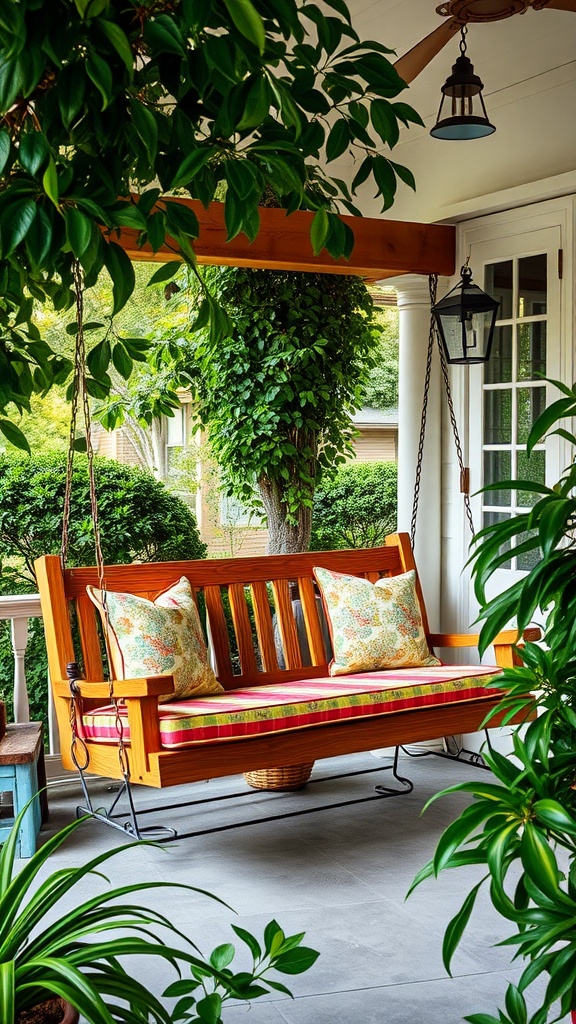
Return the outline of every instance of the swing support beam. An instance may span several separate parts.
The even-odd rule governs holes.
[[[260,208],[260,232],[252,243],[242,234],[228,241],[224,218],[224,203],[212,202],[207,210],[198,200],[170,197],[170,202],[182,204],[195,213],[199,224],[199,237],[194,243],[194,251],[199,264],[219,265],[336,274],[354,274],[373,282],[408,273],[428,275],[432,273],[448,277],[455,273],[455,226],[396,221],[382,218],[342,217],[354,233],[355,243],[350,259],[333,259],[325,250],[314,256],[310,239],[310,228],[315,213],[307,211],[297,211],[289,215],[280,208]],[[148,243],[138,245],[138,231],[123,227],[116,240],[133,260],[165,263],[180,258],[176,244],[169,241],[154,253]]]

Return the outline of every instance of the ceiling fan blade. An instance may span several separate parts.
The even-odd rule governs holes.
[[[549,0],[544,9],[551,8],[551,9],[560,10],[571,11],[576,13],[576,0]]]
[[[394,66],[401,78],[410,84],[460,29],[462,25],[454,18],[450,18],[441,24],[403,56],[396,61]]]

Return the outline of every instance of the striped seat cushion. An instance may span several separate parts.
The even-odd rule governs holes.
[[[493,667],[474,666],[439,666],[433,667],[368,672],[338,677],[327,677],[240,688],[214,696],[207,696],[158,706],[162,746],[169,749],[239,739],[333,723],[346,719],[361,718],[470,700],[494,698],[494,691],[486,686],[499,671]],[[116,721],[113,708],[109,705],[83,714],[82,721],[85,739],[105,743],[117,741]],[[129,743],[129,727],[126,717],[123,739]]]

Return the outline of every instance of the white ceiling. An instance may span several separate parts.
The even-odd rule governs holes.
[[[417,194],[401,185],[393,209],[386,215],[395,219],[429,221],[452,219],[475,208],[468,200],[562,174],[564,184],[576,170],[576,13],[543,9],[488,24],[470,24],[467,38],[468,54],[485,86],[484,98],[490,120],[496,127],[496,134],[482,139],[454,143],[430,138],[428,133],[436,119],[442,86],[460,50],[458,33],[401,96],[416,108],[425,121],[426,128],[403,129],[400,141],[391,154],[393,159],[409,166],[417,178]],[[349,0],[354,27],[362,38],[378,39],[401,56],[442,21],[435,9],[440,0]],[[380,206],[365,189],[360,204],[366,215],[379,216]],[[350,179],[354,172],[350,160],[346,168],[344,161],[331,164],[328,169]]]

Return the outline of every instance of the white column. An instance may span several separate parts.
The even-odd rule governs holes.
[[[14,710],[14,718],[16,723],[29,722],[30,718],[28,696],[25,671],[25,655],[28,639],[28,618],[19,617],[11,619],[11,635],[14,658],[14,692],[13,696]]]
[[[410,532],[422,409],[430,322],[430,303],[428,279],[418,275],[406,275],[392,282],[396,287],[399,316],[399,424],[398,447],[398,530]],[[441,586],[441,406],[441,375],[437,350],[433,352],[432,369],[428,400],[426,435],[421,475],[419,505],[416,529],[415,556],[432,631],[440,630]]]

